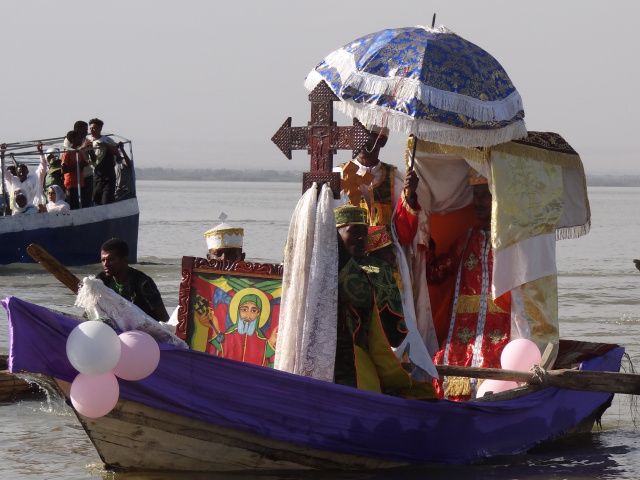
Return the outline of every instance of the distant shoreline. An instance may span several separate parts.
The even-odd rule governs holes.
[[[302,172],[296,171],[258,170],[254,169],[244,170],[220,169],[178,169],[156,168],[136,168],[136,180],[164,180],[213,181],[261,182],[301,182],[302,178]]]
[[[302,171],[257,170],[253,169],[245,170],[221,169],[179,169],[157,168],[136,168],[136,180],[172,180],[176,179],[194,181],[222,181],[245,182],[302,182]],[[587,185],[594,187],[606,186],[613,187],[640,187],[640,175],[594,175],[586,174]]]

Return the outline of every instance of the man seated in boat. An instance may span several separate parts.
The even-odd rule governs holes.
[[[377,258],[365,256],[368,236],[367,210],[359,206],[347,205],[335,209],[339,256],[337,340],[335,370],[335,382],[341,384],[380,393],[384,393],[411,398],[431,398],[435,396],[431,384],[414,381],[402,367],[392,349],[403,341],[407,333],[399,291],[390,266]]]
[[[457,276],[453,301],[450,312],[450,322],[447,338],[433,359],[436,364],[476,367],[500,368],[500,357],[503,349],[509,341],[511,332],[511,314],[502,310],[494,303],[491,293],[493,262],[493,253],[491,242],[492,197],[487,179],[471,168],[469,182],[473,187],[473,204],[479,224],[469,229],[467,233],[456,240],[447,252],[439,256],[435,256],[435,245],[431,239],[427,260],[427,279],[430,285],[439,285],[451,276]],[[439,397],[459,401],[468,400],[474,398],[478,380],[461,377],[448,377],[443,384],[436,380],[436,387]]]
[[[129,266],[129,247],[123,239],[113,238],[104,243],[101,248],[101,259],[103,271],[97,274],[96,278],[102,280],[105,285],[140,308],[148,316],[158,321],[166,322],[169,318],[160,293],[154,281],[147,275],[140,271]]]
[[[243,228],[235,227],[226,223],[224,223],[227,217],[223,212],[219,218],[223,222],[204,234],[208,250],[207,256],[208,260],[227,261],[233,263],[240,261],[244,261],[245,257],[243,250],[243,240],[244,232]]]
[[[245,257],[243,250],[243,242],[244,232],[243,228],[233,226],[224,222],[228,216],[223,212],[218,218],[223,222],[204,233],[205,240],[208,248],[207,259],[211,260],[235,263],[239,261],[244,261]],[[207,320],[203,319],[201,323],[209,329],[209,333],[210,339],[214,339],[214,343],[208,342],[212,346],[207,348],[207,352],[215,354],[216,350],[214,349],[215,339],[224,329],[217,325],[208,324],[210,320],[207,316]],[[178,315],[179,307],[176,307],[172,313],[165,327],[174,332],[178,323]]]
[[[10,192],[20,189],[26,197],[28,204],[36,207],[43,202],[42,192],[44,179],[47,169],[47,163],[43,153],[43,146],[40,144],[36,146],[40,156],[40,162],[35,173],[30,174],[28,166],[21,163],[15,165],[15,175],[8,169],[3,172],[4,180]],[[4,143],[0,147],[0,157],[4,159],[6,147]]]

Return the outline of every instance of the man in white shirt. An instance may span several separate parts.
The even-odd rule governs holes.
[[[41,160],[35,173],[29,175],[29,168],[24,164],[18,164],[16,168],[16,174],[14,175],[7,169],[2,173],[10,194],[9,197],[12,198],[12,192],[19,188],[24,193],[27,199],[27,204],[32,205],[36,207],[40,204],[44,203],[42,196],[43,182],[48,167],[46,159],[43,153],[43,148],[41,144],[37,146]],[[4,159],[6,145],[2,144],[0,147],[0,154]]]

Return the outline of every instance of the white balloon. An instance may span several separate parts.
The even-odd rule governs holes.
[[[99,321],[85,321],[73,329],[67,340],[66,348],[67,356],[72,365],[81,373],[92,376],[102,375],[112,370],[118,363],[121,352],[120,340],[116,332],[106,324]]]

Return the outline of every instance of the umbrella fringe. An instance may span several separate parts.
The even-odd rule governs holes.
[[[500,129],[480,130],[458,128],[435,122],[423,121],[416,123],[413,118],[399,112],[376,106],[358,104],[350,100],[342,100],[336,107],[349,116],[358,118],[364,124],[384,125],[391,130],[409,135],[413,134],[421,139],[442,144],[465,147],[487,147],[517,139],[527,137],[527,132],[524,120],[518,120]]]
[[[505,98],[497,101],[485,101],[466,95],[454,92],[445,92],[433,87],[426,86],[417,79],[403,77],[400,73],[399,76],[383,77],[361,72],[357,67],[353,55],[344,49],[330,53],[323,62],[328,67],[336,70],[340,77],[340,85],[348,85],[360,91],[375,95],[395,96],[398,101],[417,99],[422,103],[440,109],[461,114],[483,122],[500,121],[510,120],[524,110],[521,95],[515,91]],[[305,84],[306,89],[312,90],[324,77],[318,70],[324,64],[319,64],[307,77]],[[334,91],[340,97],[342,93]],[[399,74],[402,68],[398,66]]]

